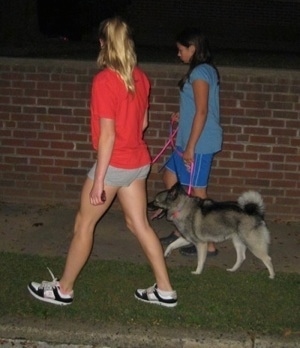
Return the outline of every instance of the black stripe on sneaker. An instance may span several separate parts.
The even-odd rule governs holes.
[[[29,285],[31,291],[38,296],[43,298],[44,296],[44,290],[41,288],[36,289],[31,283],[27,284]]]
[[[136,290],[135,294],[137,297],[146,301],[149,301],[149,299],[147,295],[147,293],[148,292],[144,291],[141,293],[140,293]]]
[[[60,296],[58,292],[57,287],[55,287],[54,289],[53,287],[53,292],[55,296],[55,300],[60,302],[67,303],[71,303],[73,300],[74,299],[70,297],[68,298],[64,298]]]
[[[178,300],[173,298],[171,299],[166,299],[161,297],[158,292],[156,286],[154,290],[153,289],[153,294],[156,296],[160,303],[161,302],[171,304],[178,302],[176,301]]]

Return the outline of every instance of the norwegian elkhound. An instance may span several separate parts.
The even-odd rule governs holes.
[[[197,268],[192,274],[200,274],[203,268],[207,252],[207,243],[212,241],[216,243],[231,239],[236,250],[237,257],[236,262],[233,267],[226,270],[232,272],[237,270],[245,259],[247,248],[258,258],[262,261],[269,271],[269,278],[273,279],[275,275],[270,256],[268,254],[268,245],[270,242],[270,234],[268,229],[264,220],[264,205],[261,195],[255,191],[248,191],[244,193],[239,197],[237,202],[217,202],[210,199],[201,199],[197,197],[188,196],[183,187],[178,182],[169,190],[164,191],[157,194],[154,201],[154,205],[160,208],[167,210],[167,219],[173,222],[182,236],[169,245],[165,251],[165,256],[169,255],[173,249],[188,245],[192,243],[196,246],[198,258]]]

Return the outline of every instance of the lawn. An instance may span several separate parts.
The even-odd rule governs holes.
[[[48,319],[54,321],[84,322],[88,324],[115,324],[147,327],[153,325],[160,328],[214,330],[220,332],[252,332],[257,334],[283,335],[287,332],[298,334],[300,325],[300,275],[291,273],[278,273],[273,281],[268,278],[265,271],[257,272],[240,272],[232,274],[213,267],[207,268],[201,276],[191,275],[189,268],[183,267],[170,270],[170,275],[179,297],[179,303],[176,308],[168,309],[142,303],[134,299],[133,293],[136,288],[150,286],[154,280],[148,266],[115,261],[90,260],[76,283],[74,303],[70,306],[60,307],[37,301],[30,296],[26,288],[27,283],[32,280],[39,281],[50,278],[46,267],[50,267],[54,273],[59,275],[62,270],[64,262],[63,258],[50,258],[10,253],[0,253],[0,273],[2,288],[0,295],[0,318],[33,319]]]

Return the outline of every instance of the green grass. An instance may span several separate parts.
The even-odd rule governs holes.
[[[114,261],[98,261],[90,260],[76,283],[76,295],[74,303],[70,306],[64,307],[54,306],[34,300],[29,294],[26,288],[27,283],[32,280],[39,281],[50,278],[46,266],[50,267],[55,274],[59,275],[63,268],[64,260],[60,258],[49,258],[8,253],[0,253],[0,277],[1,281],[0,302],[0,318],[29,319],[47,319],[55,321],[62,320],[95,324],[120,324],[146,327],[150,325],[163,328],[185,328],[207,330],[215,330],[219,332],[234,332],[245,331],[263,334],[282,334],[287,331],[298,333],[300,322],[300,275],[296,274],[279,273],[273,281],[269,279],[265,270],[258,272],[239,272],[232,274],[220,269],[208,267],[201,276],[192,275],[189,268],[170,269],[170,276],[179,296],[179,303],[176,308],[170,309],[147,305],[135,300],[132,294],[137,287],[147,287],[153,283],[153,276],[148,266]]]

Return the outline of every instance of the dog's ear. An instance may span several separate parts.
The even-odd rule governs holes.
[[[172,201],[176,199],[177,198],[179,193],[183,193],[184,192],[185,194],[185,191],[181,184],[179,183],[181,182],[177,182],[177,183],[173,185],[171,189],[169,190],[168,195],[168,199]]]

